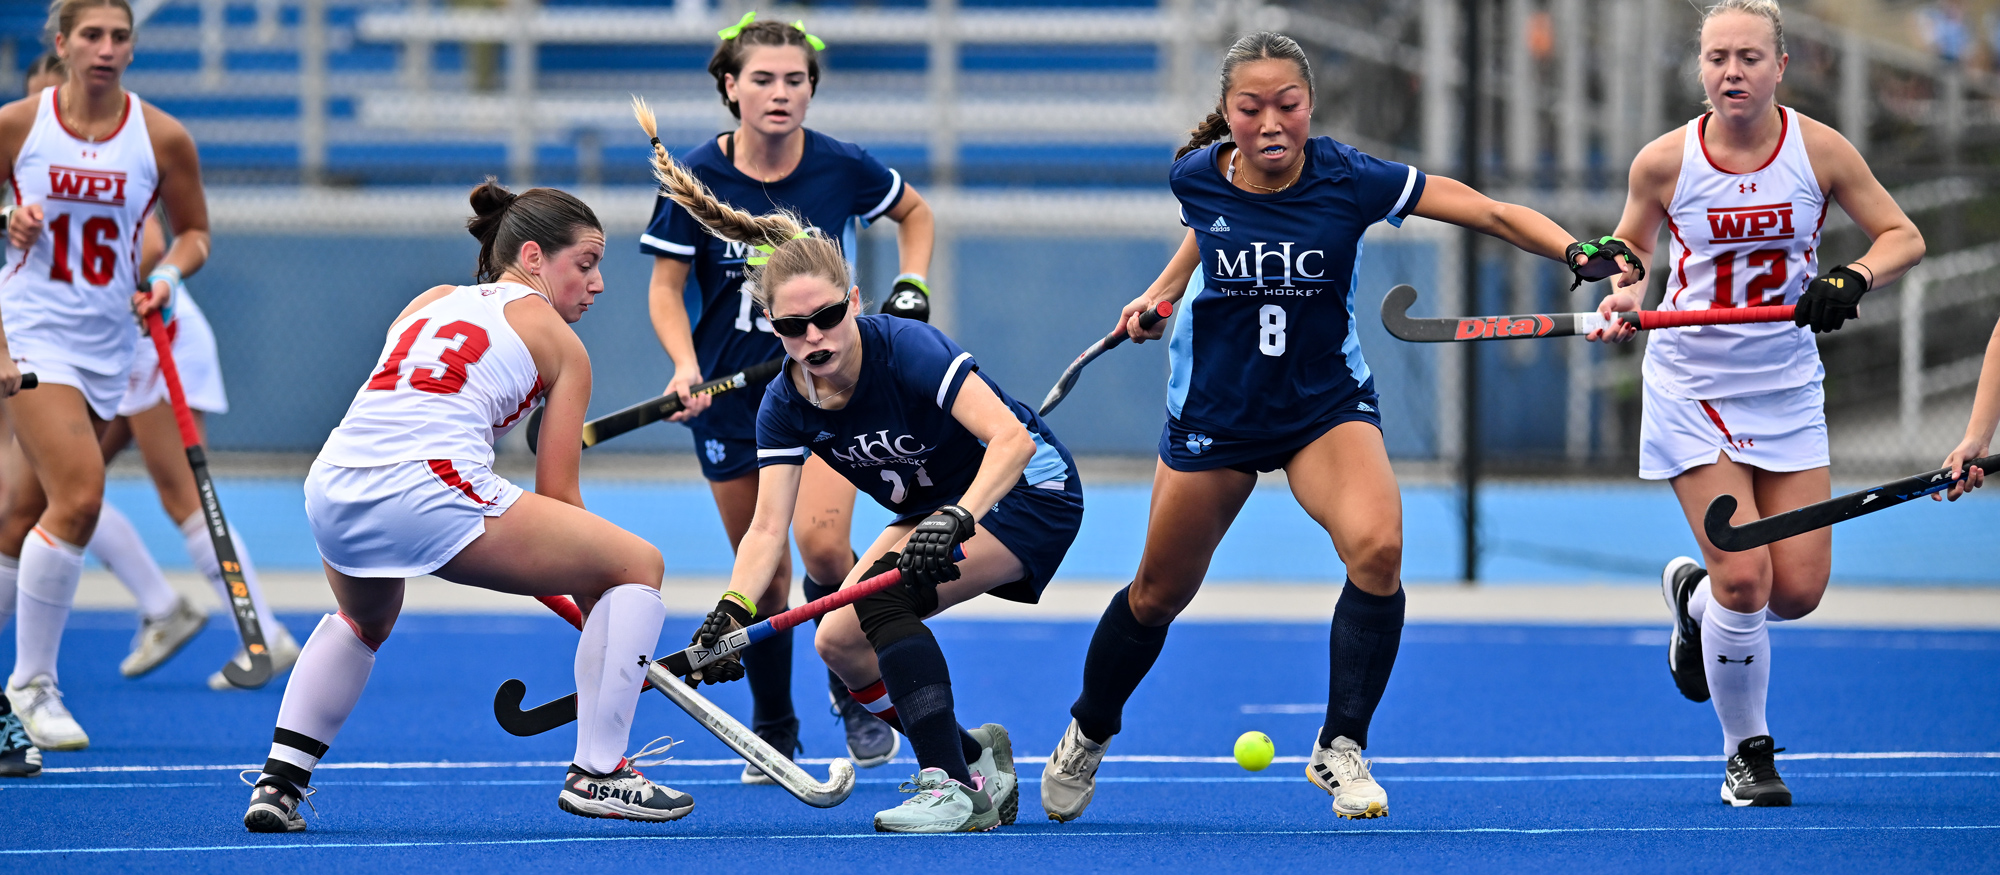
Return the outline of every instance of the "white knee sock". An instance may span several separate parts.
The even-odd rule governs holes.
[[[1763,608],[1751,613],[1739,613],[1717,604],[1710,604],[1702,628],[1702,650],[1709,690],[1725,736],[1725,755],[1734,755],[1743,739],[1769,734],[1766,721],[1766,702],[1769,682],[1771,649]]]
[[[665,613],[657,590],[637,583],[612,587],[599,600],[586,621],[578,647],[575,668],[578,696],[578,738],[574,763],[596,774],[608,774],[618,766],[628,745],[630,727],[647,664],[658,643]]]
[[[224,581],[214,547],[202,515],[198,512],[179,524],[189,555],[196,566],[215,588],[226,610],[230,609],[231,602],[226,582]],[[248,591],[267,642],[273,640],[279,627],[265,600],[247,546],[239,533],[231,523],[229,530]]]
[[[18,578],[19,562],[17,558],[0,555],[0,630],[4,630],[15,613],[18,596]]]
[[[1702,622],[1708,607],[1713,601],[1710,579],[1705,575],[1690,595],[1688,602],[1688,611],[1694,622],[1699,626]]]
[[[130,521],[113,505],[107,502],[102,505],[96,529],[86,547],[135,597],[142,615],[149,620],[157,620],[172,614],[179,596],[171,587]]]
[[[10,686],[21,686],[41,674],[57,677],[57,658],[63,633],[79,583],[83,561],[82,548],[55,538],[37,525],[25,540],[19,567],[17,646],[16,663],[10,678]]]
[[[375,649],[359,637],[346,618],[336,614],[325,615],[304,646],[285,689],[265,773],[285,778],[298,786],[308,786],[311,772],[339,732],[363,692],[375,662]]]

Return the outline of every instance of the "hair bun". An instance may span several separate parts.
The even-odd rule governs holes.
[[[499,184],[495,177],[489,176],[470,192],[469,201],[475,215],[467,221],[466,226],[470,234],[483,242],[489,240],[497,232],[501,218],[509,207],[520,197]]]

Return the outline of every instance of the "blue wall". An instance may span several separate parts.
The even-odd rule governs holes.
[[[437,283],[468,282],[477,244],[468,236],[320,237],[220,234],[209,265],[190,284],[216,328],[234,413],[214,419],[212,438],[217,449],[314,451],[337,422],[379,355],[390,320],[416,294]],[[957,250],[957,338],[1011,394],[1035,404],[1074,356],[1109,329],[1119,307],[1148,286],[1171,253],[1171,247],[1152,239],[989,238],[961,240]],[[1435,245],[1421,242],[1370,243],[1364,255],[1354,309],[1383,400],[1389,445],[1394,456],[1429,456],[1435,445],[1435,348],[1403,344],[1386,335],[1378,316],[1381,297],[1398,281],[1435,289]],[[615,240],[604,264],[608,291],[576,329],[594,356],[594,415],[658,395],[671,369],[651,330],[644,292],[652,264],[632,246]],[[1146,344],[1099,359],[1051,422],[1078,453],[1152,453],[1163,417],[1165,344]],[[691,448],[686,429],[668,424],[636,432],[604,448],[626,452]],[[1548,390],[1560,405],[1560,385]],[[892,266],[892,254],[873,261]]]

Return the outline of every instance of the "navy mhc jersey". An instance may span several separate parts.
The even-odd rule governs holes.
[[[1352,306],[1352,293],[1363,234],[1370,225],[1386,220],[1399,225],[1421,197],[1426,177],[1412,166],[1381,160],[1324,136],[1308,140],[1299,179],[1282,192],[1260,193],[1239,190],[1216,165],[1221,143],[1192,152],[1175,163],[1170,184],[1181,205],[1182,220],[1194,233],[1201,257],[1170,340],[1169,414],[1185,428],[1241,438],[1274,438],[1304,430],[1373,393],[1370,371],[1361,353]]]
[[[906,189],[900,175],[857,146],[807,129],[802,157],[794,171],[782,180],[766,183],[741,173],[714,138],[676,158],[726,204],[759,215],[790,209],[827,238],[838,242],[852,266],[856,226],[872,222],[894,209]],[[641,239],[641,253],[693,263],[691,273],[701,291],[701,311],[691,331],[704,376],[711,379],[781,356],[783,351],[768,322],[743,286],[749,246],[715,237],[669,198],[657,197],[651,221]],[[689,425],[748,442],[753,437],[759,392],[742,391],[717,395],[708,411]]]
[[[858,316],[863,364],[856,384],[843,408],[822,411],[799,394],[785,375],[771,381],[764,395],[757,423],[758,465],[802,464],[809,451],[897,516],[927,513],[957,501],[974,480],[986,448],[951,415],[951,408],[968,379],[984,380],[1028,429],[1036,448],[1018,485],[1064,492],[1073,471],[1073,459],[1036,413],[978,373],[974,358],[933,326],[893,316]]]

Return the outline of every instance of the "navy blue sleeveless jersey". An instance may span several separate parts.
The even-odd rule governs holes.
[[[1075,487],[1073,458],[1036,413],[978,372],[976,361],[943,333],[928,324],[886,315],[859,316],[863,361],[858,381],[845,407],[821,411],[796,392],[789,378],[773,379],[764,394],[757,425],[758,465],[802,464],[809,451],[900,518],[929,513],[960,498],[974,480],[986,448],[949,412],[966,380],[983,379],[1027,428],[1037,445],[1019,486],[1061,492]]]
[[[907,190],[900,176],[860,147],[807,129],[802,157],[796,169],[783,180],[765,184],[738,171],[714,138],[677,158],[722,201],[757,215],[790,209],[827,238],[838,241],[852,264],[856,230],[892,211]],[[670,199],[658,196],[649,225],[640,238],[641,253],[693,263],[691,273],[701,292],[701,304],[692,328],[692,340],[705,378],[713,379],[783,355],[781,346],[762,314],[742,287],[749,246],[715,237]],[[712,480],[732,479],[750,471],[760,386],[717,395],[707,411],[687,423],[695,433],[705,472]]]
[[[1426,176],[1411,166],[1378,159],[1325,136],[1308,140],[1298,181],[1284,191],[1266,194],[1239,190],[1216,165],[1219,143],[1194,151],[1174,163],[1170,184],[1181,205],[1181,219],[1194,233],[1201,257],[1170,338],[1169,424],[1162,440],[1162,456],[1196,456],[1231,445],[1241,450],[1244,460],[1217,460],[1218,467],[1258,457],[1254,444],[1285,443],[1306,432],[1311,440],[1341,417],[1375,418],[1373,381],[1359,344],[1351,298],[1363,235],[1369,226],[1385,220],[1400,226],[1422,196]],[[1273,452],[1298,447],[1266,446]]]

